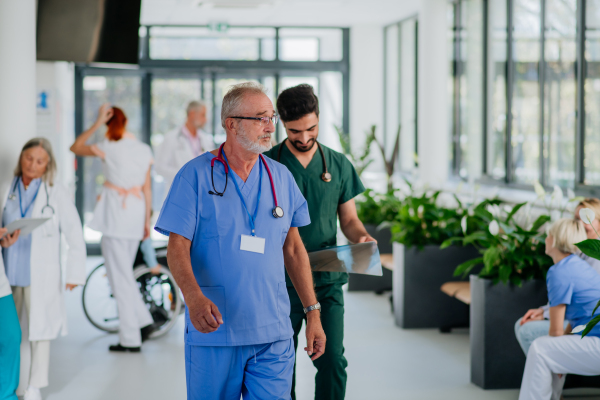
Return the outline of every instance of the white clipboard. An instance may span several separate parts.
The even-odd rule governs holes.
[[[28,218],[24,219],[19,219],[14,221],[6,226],[7,234],[13,234],[16,230],[20,230],[20,236],[25,236],[29,234],[34,230],[50,219],[51,218]],[[1,238],[6,235],[2,235]]]

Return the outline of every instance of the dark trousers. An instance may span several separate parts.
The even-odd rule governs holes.
[[[342,284],[333,284],[315,288],[317,298],[321,305],[321,321],[327,339],[325,353],[313,363],[317,369],[315,380],[316,386],[315,400],[343,400],[345,395],[347,376],[346,369],[347,361],[344,355],[343,339],[344,335],[344,304]],[[294,287],[287,287],[291,305],[290,317],[294,333],[294,342],[297,356],[307,356],[304,351],[298,352],[298,335],[306,318],[301,301]],[[295,393],[295,364],[292,385],[292,399],[296,400]],[[305,337],[300,340],[304,348]]]

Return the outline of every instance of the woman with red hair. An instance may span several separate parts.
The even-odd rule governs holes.
[[[119,317],[119,344],[109,346],[109,351],[122,351],[139,352],[142,341],[146,339],[152,331],[153,320],[140,295],[138,287],[133,275],[133,263],[141,240],[148,238],[150,234],[151,192],[150,168],[153,161],[151,149],[126,130],[127,118],[121,109],[104,104],[100,107],[96,122],[87,130],[78,136],[70,150],[78,156],[88,156],[99,157],[103,162],[104,186],[95,208],[93,220],[88,226],[103,233],[101,248],[113,294],[117,302]],[[86,144],[89,138],[105,123],[108,128],[104,139],[93,145]]]

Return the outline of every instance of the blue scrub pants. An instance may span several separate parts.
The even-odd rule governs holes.
[[[240,395],[245,400],[290,400],[290,396],[295,356],[293,338],[267,344],[240,346],[195,346],[186,344],[185,349],[187,400],[213,399],[226,400],[240,400]]]
[[[0,298],[0,315],[3,321],[0,331],[0,400],[17,400],[17,396],[15,393],[19,383],[21,330],[14,301],[12,295],[8,295]]]
[[[521,318],[515,323],[515,335],[520,345],[526,356],[532,343],[539,337],[548,336],[549,332],[550,324],[549,320],[532,321],[528,322],[521,326],[520,324]],[[564,327],[566,328],[568,324],[568,321],[564,321]]]

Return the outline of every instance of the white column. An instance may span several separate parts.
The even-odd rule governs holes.
[[[419,18],[419,68],[418,82],[419,86],[418,113],[418,139],[419,171],[422,179],[426,182],[433,185],[443,184],[448,177],[450,158],[450,136],[448,123],[450,102],[448,87],[449,62],[448,47],[447,1],[438,0],[422,0]]]
[[[10,178],[17,161],[21,148],[26,141],[35,136],[36,128],[36,0],[0,0],[0,186]]]

